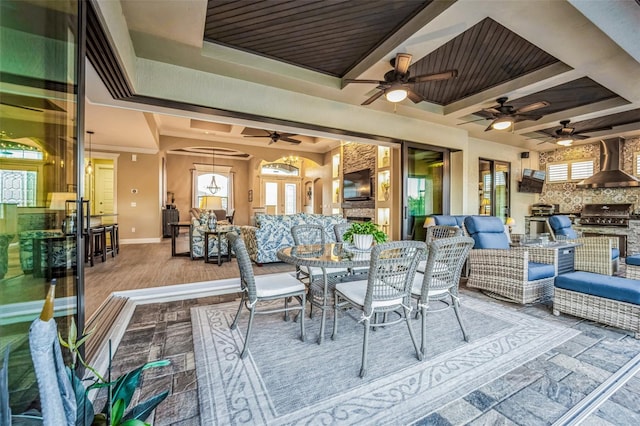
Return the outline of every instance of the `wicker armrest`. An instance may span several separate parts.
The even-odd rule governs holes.
[[[528,251],[516,249],[472,249],[469,257],[472,271],[475,265],[480,266],[484,269],[497,271],[503,268],[509,268],[513,270],[515,275],[524,276],[528,267]]]
[[[524,249],[526,249],[529,254],[529,261],[533,262],[551,264],[557,264],[557,250],[539,247],[528,247]]]
[[[612,248],[617,248],[617,238],[601,237],[581,237],[575,241],[581,245],[576,247],[575,256],[575,269],[590,272],[607,275],[613,275],[615,268],[611,256]]]

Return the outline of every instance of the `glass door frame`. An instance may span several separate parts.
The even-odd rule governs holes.
[[[403,141],[401,145],[401,166],[402,188],[401,207],[402,217],[401,224],[402,228],[401,231],[402,239],[409,239],[411,231],[411,220],[409,214],[408,192],[409,168],[409,149],[418,149],[426,151],[432,151],[441,153],[443,157],[442,176],[442,198],[441,200],[442,210],[441,214],[447,215],[450,214],[450,195],[451,189],[450,166],[450,157],[451,149],[412,142]]]
[[[266,202],[266,183],[276,183],[278,188],[278,203],[281,204],[286,202],[286,193],[285,189],[287,184],[296,184],[295,214],[303,211],[302,177],[296,176],[287,177],[283,176],[268,176],[262,175],[260,181],[261,205],[266,208],[267,207]],[[286,206],[282,207],[282,212],[280,211],[280,207],[278,204],[275,214],[284,215],[286,210]]]
[[[510,183],[511,175],[511,163],[506,161],[496,160],[480,157],[478,160],[478,174],[479,196],[479,214],[483,214],[487,215],[500,217],[504,222],[511,214],[511,187]],[[502,166],[506,166],[507,170],[507,175],[505,178],[505,203],[504,210],[499,216],[496,207],[497,186],[496,181],[497,169],[497,165]],[[481,177],[482,170],[480,165],[483,161],[489,163],[489,172],[491,176],[491,188],[488,190],[482,186],[483,184]],[[482,204],[482,200],[487,198],[485,195],[488,195],[489,205],[487,210]]]

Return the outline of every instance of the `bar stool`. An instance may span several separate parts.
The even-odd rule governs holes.
[[[85,256],[89,259],[90,266],[94,266],[95,257],[99,255],[104,263],[106,260],[106,236],[105,229],[102,225],[98,227],[89,227],[87,236],[88,234],[87,248],[85,251]]]
[[[112,258],[115,257],[116,253],[115,232],[114,225],[107,225],[104,227],[105,231],[105,257],[107,254],[111,254]],[[108,244],[107,241],[107,236],[108,238]]]
[[[119,228],[117,223],[115,223],[114,225],[113,223],[114,242],[114,250],[117,256],[118,253],[119,255]]]

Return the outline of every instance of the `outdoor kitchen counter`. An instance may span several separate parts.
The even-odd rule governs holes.
[[[575,230],[585,233],[591,233],[609,235],[626,236],[626,253],[630,255],[633,254],[640,253],[640,220],[636,219],[629,219],[629,227],[607,226],[598,226],[578,225],[574,225]]]

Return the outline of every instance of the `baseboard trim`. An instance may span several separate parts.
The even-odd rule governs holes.
[[[138,244],[159,243],[163,240],[160,236],[155,238],[151,238],[129,239],[120,239],[120,245]]]

